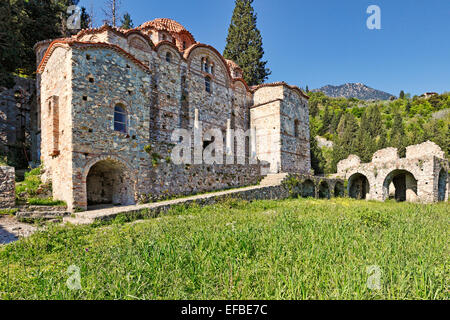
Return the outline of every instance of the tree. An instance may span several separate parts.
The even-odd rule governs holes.
[[[333,171],[336,172],[338,162],[347,158],[351,154],[355,153],[357,150],[356,146],[357,146],[356,140],[359,127],[355,117],[352,113],[345,113],[340,121],[334,141],[334,146],[332,154],[331,166]]]
[[[398,148],[399,154],[402,157],[406,155],[406,148],[407,142],[405,136],[405,132],[402,118],[400,112],[397,110],[394,115],[393,124],[391,132],[390,142],[389,144],[393,147]]]
[[[399,97],[400,99],[404,99],[405,98],[405,94],[403,90],[401,90]]]
[[[314,171],[315,174],[320,174],[324,173],[324,168],[325,160],[322,151],[319,147],[316,138],[318,131],[316,123],[313,118],[310,121],[310,150],[311,162],[311,166]]]
[[[309,93],[309,88],[307,84],[305,89],[306,93]]]
[[[257,27],[257,16],[252,6],[253,0],[235,0],[235,7],[228,32],[227,43],[223,55],[224,57],[237,63],[243,70],[245,79],[248,85],[258,85],[263,83],[272,72],[266,67],[267,61],[262,61],[264,54],[262,42],[262,37]]]
[[[20,34],[15,26],[15,22],[13,8],[10,1],[4,1],[0,3],[0,15],[3,19],[0,19],[0,86],[4,86],[9,88],[14,85],[12,74],[16,69],[20,61],[21,56],[20,52],[23,48]]]
[[[124,29],[130,29],[134,28],[134,24],[132,20],[131,15],[129,13],[125,13],[122,18],[121,21],[121,28]]]
[[[329,132],[330,127],[332,119],[332,115],[330,113],[329,107],[330,106],[326,105],[322,121],[322,127],[320,131],[320,134],[323,135]]]
[[[115,27],[117,26],[117,22],[119,15],[121,4],[121,0],[106,0],[104,3],[104,7],[102,10],[106,18],[104,22],[111,25]]]

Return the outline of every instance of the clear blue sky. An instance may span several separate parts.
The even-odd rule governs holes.
[[[384,90],[397,96],[401,89],[414,95],[430,91],[441,92],[450,91],[450,0],[258,0],[254,0],[254,8],[258,15],[258,26],[262,34],[265,53],[265,59],[269,61],[268,66],[272,71],[269,82],[283,81],[303,87],[308,85],[311,90],[328,84],[337,85],[349,82],[360,82],[377,89]],[[193,34],[197,41],[211,45],[223,53],[229,24],[234,6],[234,0],[179,0],[163,1],[141,0],[122,0],[122,12],[129,11],[136,26],[155,18],[171,18],[181,23]],[[369,30],[366,26],[366,21],[369,16],[366,11],[371,4],[381,7],[381,30]],[[97,26],[102,24],[103,16],[101,9],[104,0],[82,0],[79,4],[88,7],[94,2]]]

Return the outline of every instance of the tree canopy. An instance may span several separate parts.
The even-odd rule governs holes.
[[[236,62],[243,70],[245,80],[249,86],[262,84],[272,72],[266,67],[267,61],[263,61],[264,52],[261,34],[257,27],[257,16],[252,6],[253,0],[235,0],[235,7],[229,28],[226,42],[226,46],[223,54],[225,58]]]

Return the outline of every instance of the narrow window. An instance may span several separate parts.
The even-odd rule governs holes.
[[[213,74],[214,74],[214,64],[211,64],[210,69],[210,73]]]
[[[296,119],[294,122],[294,126],[295,126],[294,130],[294,134],[297,139],[299,136],[299,124],[300,126],[299,120]]]
[[[212,89],[211,91],[211,78],[209,77],[205,77],[205,88],[206,92],[211,93]]]
[[[169,64],[171,61],[171,54],[172,53],[168,52],[166,54],[166,60]]]
[[[208,58],[204,58],[203,68],[204,72],[208,73],[209,71],[209,60]]]
[[[183,50],[186,50],[186,41],[183,41],[183,46],[182,44]]]
[[[127,115],[125,109],[120,105],[116,105],[114,111],[114,130],[119,132],[126,133],[126,123]]]

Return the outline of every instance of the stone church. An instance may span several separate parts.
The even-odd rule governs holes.
[[[40,131],[40,157],[45,169],[44,179],[52,181],[54,198],[66,201],[70,210],[85,210],[88,206],[105,204],[128,205],[175,196],[256,184],[268,173],[283,173],[311,174],[308,96],[297,87],[282,82],[249,87],[242,77],[242,69],[234,62],[226,59],[212,46],[198,42],[188,30],[175,21],[168,19],[156,19],[131,30],[125,30],[108,26],[80,31],[77,35],[67,38],[43,41],[35,45],[38,66],[37,73],[38,126]],[[247,151],[245,161],[233,164],[192,164],[176,165],[169,160],[174,144],[171,136],[173,131],[180,128],[191,130],[201,121],[203,131],[218,127],[224,134],[230,129],[255,130],[255,150],[256,162],[251,162]]]

